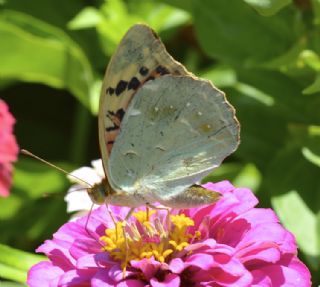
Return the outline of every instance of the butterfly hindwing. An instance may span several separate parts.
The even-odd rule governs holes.
[[[225,98],[224,94],[213,86],[210,82],[190,76],[182,76],[166,75],[153,81],[144,84],[136,93],[122,121],[121,130],[113,147],[109,162],[110,169],[109,178],[111,185],[128,193],[137,192],[144,192],[152,201],[168,202],[172,198],[180,194],[188,187],[209,173],[215,167],[219,166],[223,159],[234,151],[239,143],[239,124],[235,117],[235,111]]]
[[[135,94],[146,82],[167,74],[182,75],[192,75],[183,66],[172,58],[167,52],[161,41],[149,27],[140,23],[131,27],[122,40],[117,50],[111,59],[104,78],[99,107],[99,139],[104,168],[108,176],[107,165],[111,150],[119,131],[121,122],[126,112],[128,105]]]

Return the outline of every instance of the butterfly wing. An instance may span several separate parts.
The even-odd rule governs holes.
[[[120,125],[129,103],[137,91],[148,81],[167,74],[182,75],[191,74],[179,63],[172,58],[167,52],[161,41],[149,26],[138,24],[131,27],[123,38],[111,60],[107,69],[104,79],[100,98],[99,113],[99,140],[103,163],[105,171],[108,177],[108,161],[113,144],[119,132]]]
[[[121,124],[121,130],[114,144],[109,162],[110,168],[109,179],[112,186],[128,192],[135,192],[142,190],[155,201],[165,201],[183,192],[187,187],[201,179],[221,163],[223,159],[234,151],[239,143],[239,124],[235,117],[235,112],[233,108],[227,101],[223,93],[212,86],[210,82],[202,80],[189,76],[180,76],[166,75],[143,85],[132,100]]]

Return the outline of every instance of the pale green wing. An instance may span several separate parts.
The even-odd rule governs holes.
[[[189,76],[179,76],[167,75],[143,85],[132,100],[121,124],[121,131],[118,136],[113,147],[109,162],[110,168],[110,184],[114,187],[129,192],[142,192],[149,198],[160,201],[165,201],[182,192],[187,187],[201,179],[221,163],[223,159],[234,151],[239,143],[239,124],[235,117],[235,112],[233,108],[227,101],[223,93],[212,86],[210,82],[202,80]]]
[[[136,92],[146,82],[166,74],[184,75],[191,74],[179,63],[174,60],[167,52],[161,41],[156,35],[151,28],[145,25],[138,24],[130,28],[119,45],[109,64],[105,75],[100,99],[99,114],[99,137],[100,147],[104,168],[108,176],[107,164],[109,156],[114,142],[117,136],[122,119],[127,109],[129,103]]]

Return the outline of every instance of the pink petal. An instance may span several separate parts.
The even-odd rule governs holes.
[[[44,287],[54,287],[58,286],[59,277],[65,272],[60,268],[56,266],[53,266],[51,262],[47,261],[43,261],[35,265],[30,269],[28,273],[27,282],[28,286],[33,287],[37,287],[41,286]]]
[[[178,274],[182,272],[185,268],[185,263],[179,258],[175,258],[170,261],[169,268],[173,273],[177,273]]]
[[[266,224],[259,225],[251,229],[244,235],[242,239],[239,243],[237,247],[238,249],[245,248],[247,246],[260,240],[261,243],[265,241],[272,242],[278,244],[283,252],[294,253],[296,252],[296,246],[294,238],[291,233],[283,228],[280,224],[276,223],[264,223]]]
[[[73,286],[80,287],[87,287],[91,286],[90,282],[92,277],[94,276],[95,272],[91,272],[93,271],[89,269],[87,271],[71,270],[62,274],[59,281],[58,286],[61,287],[69,287]]]
[[[120,265],[119,264],[119,263],[114,261],[109,255],[107,252],[100,252],[97,254],[95,254],[95,260],[98,266],[105,267],[103,268],[113,266],[116,264]]]
[[[37,251],[35,252],[41,252],[47,255],[51,261],[62,267],[64,270],[68,270],[74,266],[76,262],[74,258],[69,254],[69,252],[68,248],[64,248],[59,242],[52,240],[47,240],[35,250]]]
[[[239,243],[248,231],[258,226],[273,223],[278,224],[278,219],[275,214],[271,210],[267,209],[252,209],[248,211],[228,220],[215,223],[213,228],[217,229],[215,232],[215,237],[218,242],[226,244],[234,247],[239,244]],[[223,230],[223,232],[220,231]]]
[[[93,268],[97,268],[98,266],[96,260],[96,255],[94,254],[86,254],[79,258],[76,263],[76,267],[79,269]]]
[[[95,239],[89,238],[85,239],[81,239],[77,240],[76,238],[75,242],[72,245],[69,250],[70,253],[73,258],[77,259],[88,254],[96,254],[100,252],[101,252],[101,245],[99,248],[99,244]]]
[[[140,269],[148,281],[149,280],[150,280],[159,269],[161,267],[161,263],[157,261],[156,261],[152,258],[148,259],[143,259],[139,261],[132,260],[130,263],[131,263],[132,267],[139,269]]]
[[[128,279],[129,280],[125,280],[121,282],[116,285],[118,287],[142,287],[146,285],[141,281],[140,280]]]
[[[108,272],[108,276],[114,280],[116,282],[120,282],[122,281],[124,276],[123,275],[123,271],[119,264],[115,264],[110,268],[105,270]],[[129,271],[127,269],[125,276],[126,277],[135,276],[136,274],[135,272]]]
[[[152,278],[150,281],[152,287],[168,287],[166,286],[173,287],[179,287],[180,285],[180,278],[178,275],[174,274],[171,273],[171,274],[166,275],[164,281],[160,282],[156,278]]]
[[[0,130],[1,134],[0,135],[0,162],[5,163],[16,161],[18,152],[18,146],[15,138],[11,131],[6,132],[2,130]]]
[[[7,163],[0,163],[0,196],[6,197],[9,196],[9,190],[11,186],[12,182],[12,165]]]
[[[70,256],[68,249],[64,248],[61,246],[56,242],[52,240],[46,240],[41,246],[36,249],[36,252],[40,252],[44,253],[48,256],[51,261],[55,263],[55,265],[59,266],[64,270],[69,270],[73,268],[76,262],[72,256]]]
[[[256,272],[255,270],[251,272],[254,277],[254,284],[260,285],[260,281],[262,284],[266,284],[266,282],[271,282],[271,286],[277,287],[283,286],[310,287],[311,285],[310,273],[305,267],[302,273],[292,268],[287,267],[274,264],[260,268]]]
[[[275,244],[273,243],[263,242],[247,248],[246,248],[244,254],[244,250],[241,250],[238,254],[237,252],[236,256],[241,258],[239,259],[244,263],[249,263],[245,265],[247,266],[251,263],[249,262],[252,261],[262,261],[266,262],[275,263],[280,259],[281,253],[279,247]]]
[[[115,283],[113,279],[108,276],[108,272],[105,270],[100,270],[94,275],[91,281],[92,287],[99,287],[103,286],[108,287],[114,287],[115,285]]]
[[[237,276],[233,276],[233,275],[225,272],[221,272],[221,269],[217,268],[213,268],[212,270],[205,272],[201,270],[195,273],[191,280],[194,282],[205,282],[208,284],[203,286],[225,286],[230,287],[228,286],[237,287],[246,287],[251,286],[252,279],[252,275],[245,269],[243,269],[243,272]]]
[[[205,254],[198,253],[188,257],[188,258],[186,261],[186,266],[195,266],[204,270],[208,270],[214,266],[216,265],[214,260],[213,256]]]
[[[11,186],[12,180],[12,162],[17,159],[18,150],[18,146],[15,138],[13,134],[12,134],[15,121],[14,117],[10,114],[9,109],[6,103],[2,100],[0,100],[0,196],[5,197],[9,195],[9,190]]]

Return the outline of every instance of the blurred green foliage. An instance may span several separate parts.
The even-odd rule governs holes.
[[[91,1],[33,0],[29,1],[1,0],[0,8],[0,95],[8,104],[17,121],[15,129],[19,145],[69,170],[80,166],[99,156],[96,116],[98,108],[99,90],[105,68],[118,42],[130,26],[138,22],[147,23],[160,34],[170,53],[196,75],[209,79],[226,93],[230,102],[236,107],[237,115],[242,127],[240,149],[205,180],[229,179],[237,186],[246,186],[252,188],[260,200],[260,206],[273,207],[284,225],[296,236],[300,250],[300,256],[313,273],[313,283],[319,282],[320,264],[320,33],[320,2],[316,0],[227,0],[184,0],[126,0]],[[10,198],[0,198],[1,238],[0,277],[23,283],[29,266],[42,258],[31,254],[37,246],[67,220],[63,198],[69,185],[64,176],[33,160],[21,156],[15,166],[14,184]],[[8,282],[0,286],[23,286]]]

